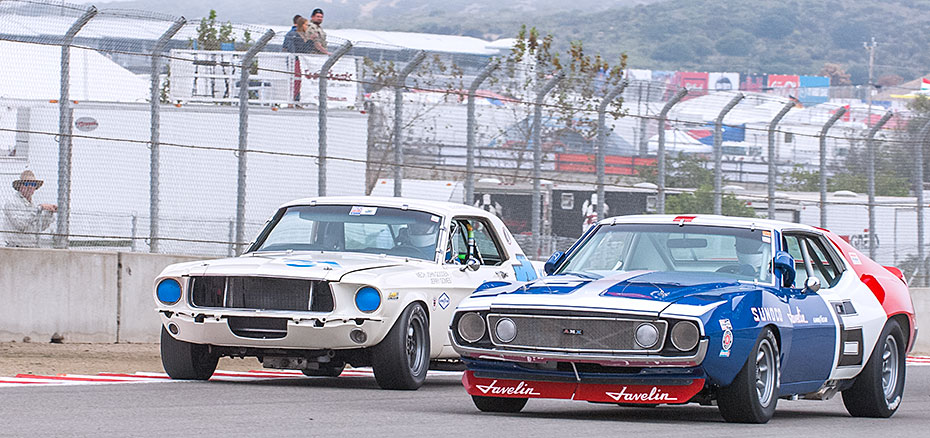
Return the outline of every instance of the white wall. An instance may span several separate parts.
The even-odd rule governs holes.
[[[236,215],[238,157],[232,150],[238,147],[238,111],[235,107],[201,106],[181,107],[163,106],[161,115],[160,182],[160,236],[224,242],[229,239],[229,223]],[[133,215],[138,218],[138,235],[147,237],[150,193],[150,114],[148,104],[110,104],[80,103],[74,106],[74,118],[91,117],[98,122],[98,128],[88,132],[74,130],[71,193],[71,234],[130,236]],[[280,204],[299,198],[317,195],[317,162],[315,158],[295,155],[315,155],[318,151],[318,113],[313,110],[272,110],[267,107],[254,107],[250,110],[248,147],[246,181],[246,236],[252,238]],[[352,111],[331,111],[328,123],[328,195],[364,195],[367,151],[367,115]],[[59,145],[54,135],[29,134],[28,166],[46,183],[35,195],[36,203],[57,203]],[[58,107],[54,104],[31,101],[2,101],[5,105],[31,107],[29,130],[35,132],[58,133]],[[226,254],[224,245],[165,242],[161,249],[179,253]],[[11,195],[12,175],[1,175],[0,188],[5,196]]]

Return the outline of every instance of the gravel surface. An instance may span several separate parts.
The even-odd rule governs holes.
[[[0,376],[14,376],[19,373],[50,375],[67,373],[74,374],[95,374],[99,372],[163,372],[159,350],[159,344],[113,344],[31,343],[14,342],[0,344]],[[241,359],[221,358],[218,369],[236,371],[240,370],[261,369],[261,365],[255,358]]]

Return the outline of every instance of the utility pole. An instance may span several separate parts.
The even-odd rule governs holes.
[[[872,102],[872,95],[874,87],[873,75],[874,69],[874,57],[877,46],[877,43],[873,35],[868,42],[863,42],[863,46],[867,51],[869,55],[869,79],[867,92],[868,114],[866,124],[868,125],[871,120]]]

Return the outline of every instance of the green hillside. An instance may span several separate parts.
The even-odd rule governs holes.
[[[629,7],[616,7],[592,13],[558,12],[522,17],[506,14],[490,17],[485,15],[453,21],[447,17],[416,17],[389,25],[378,22],[379,27],[401,30],[441,31],[445,33],[472,34],[481,29],[493,36],[513,33],[522,22],[553,34],[561,45],[573,40],[582,40],[587,48],[611,57],[627,51],[631,67],[652,69],[817,74],[825,62],[841,63],[846,69],[855,85],[867,82],[867,53],[861,44],[872,35],[878,40],[875,77],[893,74],[910,79],[930,72],[930,28],[927,24],[930,8],[929,0],[801,0],[774,2],[719,0],[674,0]]]
[[[555,36],[556,43],[566,49],[570,41],[581,40],[587,49],[614,58],[622,52],[628,52],[630,67],[664,70],[733,71],[739,72],[817,74],[826,62],[843,64],[855,85],[867,82],[867,55],[861,44],[872,36],[877,39],[876,78],[892,74],[908,80],[930,72],[930,0],[791,0],[783,1],[733,0],[580,0],[569,2],[558,0],[520,0],[503,2],[490,0],[451,0],[444,2],[425,0],[402,0],[357,2],[323,1],[299,4],[282,0],[269,0],[258,3],[239,0],[132,0],[113,4],[122,7],[154,10],[194,17],[206,15],[210,9],[216,9],[221,21],[287,25],[293,13],[306,13],[317,4],[327,10],[326,27],[374,29],[465,35],[489,39],[515,36],[521,25],[525,24]]]

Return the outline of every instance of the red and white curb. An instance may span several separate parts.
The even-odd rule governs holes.
[[[27,385],[32,386],[105,384],[166,382],[171,380],[167,374],[151,372],[121,373],[108,373],[104,372],[93,375],[67,374],[60,374],[52,376],[28,374],[18,374],[13,377],[0,377],[0,387],[18,386]],[[209,380],[214,381],[255,381],[281,379],[308,379],[314,377],[308,377],[299,371],[283,370],[254,370],[242,372],[217,370]],[[369,368],[354,368],[343,371],[339,378],[368,378],[373,377],[373,371]],[[462,371],[429,371],[427,376],[448,376],[461,377]]]
[[[0,387],[23,386],[48,386],[102,384],[133,383],[167,382],[172,380],[164,373],[147,372],[125,373],[111,373],[103,372],[93,375],[68,374],[48,375],[18,374],[13,377],[0,377]],[[306,376],[299,371],[285,370],[254,370],[241,372],[217,370],[209,380],[214,381],[255,381],[281,379],[296,379],[313,378]],[[368,378],[373,377],[373,371],[369,368],[352,368],[344,371],[338,378]],[[930,356],[908,356],[906,365],[913,366],[930,366]],[[428,376],[445,376],[462,377],[462,371],[434,371],[430,370]]]

